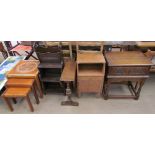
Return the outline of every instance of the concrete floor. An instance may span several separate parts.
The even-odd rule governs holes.
[[[73,100],[75,100],[79,102],[79,106],[78,107],[68,106],[61,106],[60,102],[66,98],[62,95],[49,94],[45,95],[43,99],[40,99],[40,103],[39,105],[35,104],[35,101],[33,96],[31,96],[31,100],[33,103],[34,109],[35,109],[34,113],[39,114],[141,114],[148,114],[155,113],[155,74],[151,74],[149,79],[146,82],[141,92],[141,95],[138,101],[131,99],[113,99],[105,100],[102,98],[98,98],[93,94],[83,94],[80,98],[74,97],[73,96]],[[23,100],[16,104],[13,104],[14,110],[14,112],[10,112],[8,108],[5,103],[1,100],[0,101],[0,113],[3,114],[33,114],[29,110],[27,103]],[[126,91],[125,87],[121,86],[122,87],[113,87],[113,91],[118,91],[126,93]]]

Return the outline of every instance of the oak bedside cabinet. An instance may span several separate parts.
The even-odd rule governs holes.
[[[96,93],[98,97],[99,96],[101,95],[103,86],[105,70],[105,61],[104,57],[102,53],[77,53],[77,92],[79,97],[81,94],[82,93]]]

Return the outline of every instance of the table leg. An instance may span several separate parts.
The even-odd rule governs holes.
[[[135,99],[138,100],[139,98],[142,87],[144,84],[145,80],[144,80],[140,82],[139,83],[139,88],[137,90],[136,95],[135,93],[136,97]]]
[[[17,102],[16,98],[12,98],[12,99],[15,105]]]
[[[31,112],[34,112],[34,109],[30,100],[29,96],[27,94],[26,99],[27,101]]]
[[[40,83],[40,81],[38,75],[37,75],[35,79],[36,83],[38,89],[40,94],[40,98],[43,98],[43,94],[42,89]]]
[[[105,84],[104,89],[103,96],[106,101],[108,99],[108,95],[109,91],[110,82],[107,81]]]
[[[72,92],[70,88],[70,82],[65,83],[67,84],[66,91],[67,100],[66,101],[62,101],[61,104],[62,105],[66,105],[77,106],[80,104],[78,102],[72,101],[71,96]]]
[[[8,98],[4,97],[3,98],[3,99],[8,106],[11,112],[12,111],[14,110]]]
[[[39,100],[38,96],[36,92],[35,83],[32,87],[32,89],[34,96],[36,100],[36,103],[39,104]]]
[[[109,90],[110,84],[114,84],[112,82],[108,81],[106,83],[103,90],[104,91],[103,94],[105,100],[109,99],[107,98],[118,99],[127,99],[131,98],[137,100],[139,99],[140,94],[143,84],[144,86],[145,80],[139,80],[138,82],[137,80],[135,87],[132,82],[133,81],[128,81],[127,84],[129,89],[131,93],[131,95],[109,95]]]

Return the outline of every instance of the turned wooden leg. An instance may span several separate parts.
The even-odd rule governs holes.
[[[16,98],[12,98],[12,99],[15,105],[17,102]]]
[[[39,99],[37,94],[36,91],[35,85],[33,85],[32,88],[33,93],[36,100],[36,103],[39,104]]]
[[[12,111],[14,110],[8,98],[4,97],[3,98],[3,99],[8,106],[11,112]]]
[[[34,109],[30,100],[29,96],[28,95],[25,97],[27,101],[31,112],[34,112]]]
[[[38,89],[40,94],[40,97],[43,98],[43,94],[42,89],[40,83],[40,81],[38,75],[37,75],[35,79],[37,86]]]
[[[79,104],[79,103],[72,100],[71,98],[72,92],[70,86],[70,82],[65,83],[67,84],[66,88],[66,92],[67,100],[66,101],[62,101],[61,104],[62,105],[67,105],[78,106]]]

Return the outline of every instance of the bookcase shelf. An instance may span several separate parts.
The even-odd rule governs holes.
[[[80,73],[77,75],[82,76],[103,76],[103,64],[79,64],[79,69],[78,73]]]

